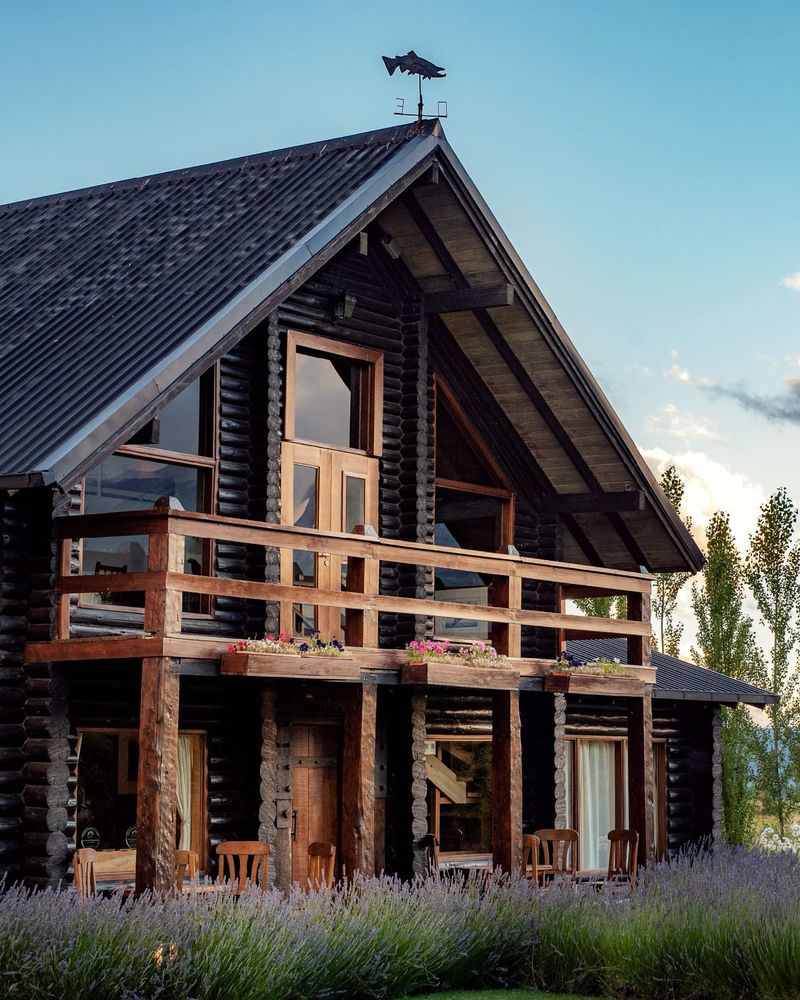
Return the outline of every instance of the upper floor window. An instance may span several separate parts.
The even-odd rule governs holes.
[[[383,359],[380,353],[356,346],[290,330],[287,337],[286,439],[314,443],[342,450],[356,450],[376,455],[380,454],[381,445]]]
[[[191,384],[169,403],[125,445],[93,467],[84,479],[82,498],[83,514],[104,514],[151,508],[160,496],[175,496],[186,510],[213,512],[217,469],[215,450],[216,402],[216,371],[212,370]],[[142,536],[129,536],[85,539],[82,552],[83,573],[95,575],[142,572],[147,570],[147,538]],[[185,573],[208,573],[210,562],[210,544],[202,539],[186,538]],[[143,594],[103,592],[84,596],[84,602],[143,607]],[[184,605],[186,611],[202,611],[203,598],[186,594]]]

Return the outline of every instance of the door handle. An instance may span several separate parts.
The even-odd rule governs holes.
[[[297,826],[297,811],[293,809],[292,814],[291,838],[296,840]]]
[[[323,565],[328,566],[330,557],[330,553],[324,552],[319,553],[319,558],[323,561]]]

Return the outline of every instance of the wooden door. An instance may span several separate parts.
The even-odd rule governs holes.
[[[319,841],[335,845],[339,856],[339,759],[341,739],[341,727],[334,725],[310,724],[294,726],[292,740],[292,798],[293,820],[292,855],[292,881],[305,886],[308,875],[308,845]]]
[[[282,448],[282,522],[286,524],[336,532],[352,533],[358,525],[368,524],[378,528],[378,459],[360,453],[343,451],[284,441]],[[327,554],[284,549],[281,554],[281,582],[292,586],[335,590],[344,589],[346,577],[346,560]],[[325,639],[344,636],[341,609],[297,602],[281,604],[281,629],[293,635],[309,634],[316,628]]]

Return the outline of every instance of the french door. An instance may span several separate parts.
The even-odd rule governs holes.
[[[282,524],[338,532],[352,533],[358,525],[378,526],[378,459],[365,454],[285,441],[282,446]],[[281,583],[299,588],[333,590],[344,589],[346,582],[346,559],[327,553],[282,549],[281,554]],[[343,637],[343,612],[340,608],[315,605],[312,600],[281,603],[281,629],[293,635],[310,635],[317,629],[325,640]],[[377,565],[369,569],[377,574]]]

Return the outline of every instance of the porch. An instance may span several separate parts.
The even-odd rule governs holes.
[[[215,685],[247,684],[240,697],[261,702],[261,761],[274,776],[274,788],[261,787],[260,836],[272,838],[276,881],[286,885],[297,871],[292,859],[295,836],[292,769],[298,757],[295,735],[304,726],[337,726],[340,857],[347,872],[381,870],[386,841],[385,787],[381,792],[380,713],[390,713],[393,751],[402,761],[403,817],[412,844],[429,831],[425,708],[429,692],[480,692],[490,706],[492,812],[490,845],[494,864],[509,870],[520,864],[523,827],[523,758],[533,750],[521,744],[520,698],[541,701],[551,722],[536,749],[559,765],[553,750],[563,696],[546,695],[543,684],[553,661],[521,657],[523,628],[551,629],[558,644],[573,636],[623,636],[627,641],[631,677],[586,676],[571,691],[622,698],[628,713],[628,796],[631,826],[639,830],[643,857],[653,856],[653,794],[649,644],[649,576],[525,558],[511,553],[487,553],[379,538],[369,528],[345,534],[184,512],[167,500],[154,510],[65,518],[56,522],[61,554],[55,636],[50,642],[28,644],[27,661],[85,664],[85,669],[113,670],[112,660],[141,662],[138,722],[139,756],[136,815],[136,887],[167,888],[172,882],[172,855],[175,847],[179,720],[183,678],[214,678]],[[209,602],[220,597],[234,598],[259,608],[263,620],[278,607],[281,622],[290,622],[296,603],[342,609],[346,660],[229,653],[230,637],[192,635],[192,615],[184,610],[184,594],[198,595]],[[184,572],[184,548],[187,537],[209,543],[236,542],[257,552],[308,551],[318,559],[346,561],[342,591]],[[494,646],[510,660],[501,671],[445,664],[412,667],[403,649],[378,649],[378,614],[406,616],[413,635],[444,616],[487,623]],[[380,563],[395,564],[429,576],[437,567],[479,574],[487,581],[488,603],[470,604],[380,591]],[[79,594],[142,594],[141,627],[102,636],[73,635],[72,621]],[[80,540],[131,536],[146,538],[147,572],[80,573]],[[589,619],[565,611],[569,597],[626,594],[629,619]],[[523,583],[532,579],[558,587],[554,611],[523,609]]]

